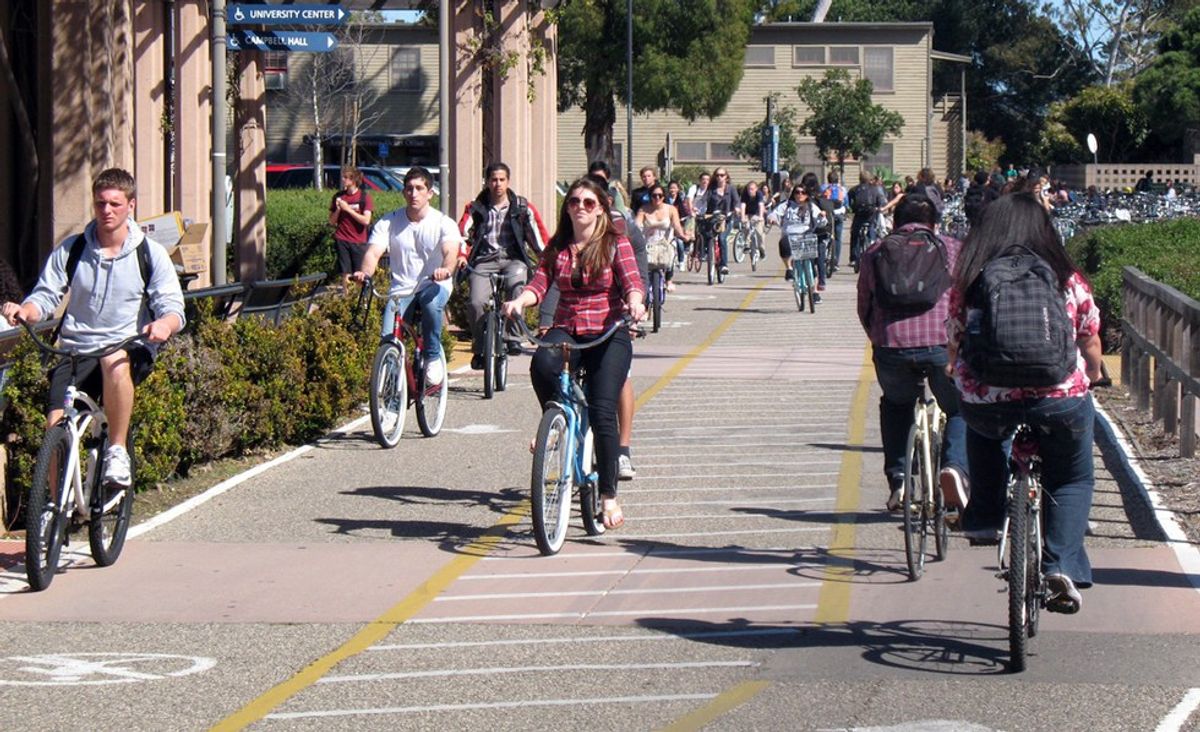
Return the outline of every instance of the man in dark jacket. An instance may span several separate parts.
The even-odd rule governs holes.
[[[850,262],[856,272],[858,271],[861,253],[875,238],[875,224],[879,210],[888,203],[883,190],[873,183],[871,174],[864,169],[860,174],[860,183],[849,191],[849,204],[852,215],[850,254]]]
[[[509,189],[510,171],[506,164],[500,162],[489,165],[485,171],[486,187],[465,209],[458,225],[466,241],[465,259],[470,267],[468,311],[471,323],[473,352],[471,364],[472,369],[483,369],[483,335],[485,307],[492,297],[489,273],[503,273],[507,300],[515,299],[526,283],[529,271],[535,263],[530,257],[530,251],[539,255],[549,237],[539,213],[532,204]]]
[[[963,204],[964,212],[971,227],[977,226],[986,206],[998,197],[999,193],[997,189],[990,184],[988,172],[980,170],[975,174],[974,181],[968,188],[964,195]]]

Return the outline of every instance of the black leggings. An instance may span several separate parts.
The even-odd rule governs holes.
[[[587,350],[571,352],[571,368],[576,369],[582,364],[584,371],[584,388],[588,404],[588,415],[594,438],[600,491],[603,497],[614,497],[617,492],[619,448],[619,436],[617,416],[617,403],[631,364],[632,346],[628,330],[618,330],[607,342]],[[557,399],[562,362],[559,349],[539,347],[533,357],[530,371],[534,390],[543,409],[548,401]],[[543,336],[543,340],[555,343],[567,342],[588,343],[596,336],[572,336],[561,328],[553,328]]]

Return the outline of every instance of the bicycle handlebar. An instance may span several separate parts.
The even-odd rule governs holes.
[[[48,343],[38,335],[28,321],[17,317],[17,322],[22,326],[38,348],[44,352],[51,354],[69,358],[103,358],[122,349],[135,342],[143,340],[145,336],[139,333],[129,337],[117,343],[97,351],[87,352],[80,352],[57,348]]]
[[[567,341],[554,343],[540,339],[531,332],[523,318],[510,318],[518,324],[524,337],[536,346],[548,348],[553,348],[568,351],[574,350],[579,351],[593,348],[607,341],[619,330],[623,328],[633,328],[635,324],[632,318],[624,315],[620,320],[612,325],[598,338],[585,344],[579,344]],[[638,337],[644,335],[644,331],[637,327]]]

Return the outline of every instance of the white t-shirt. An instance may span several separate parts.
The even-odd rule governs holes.
[[[370,247],[388,247],[391,271],[391,282],[390,295],[405,297],[414,293],[419,283],[432,277],[434,271],[443,265],[442,241],[453,241],[455,252],[462,237],[456,224],[452,219],[435,209],[429,207],[421,221],[414,223],[408,219],[406,208],[400,208],[382,217],[376,222],[370,238]],[[437,283],[448,291],[452,285],[452,277]]]

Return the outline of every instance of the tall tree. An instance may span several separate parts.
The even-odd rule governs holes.
[[[873,86],[868,79],[851,79],[846,69],[830,69],[822,79],[806,78],[801,81],[796,93],[811,112],[800,129],[813,137],[823,161],[835,160],[844,176],[844,161],[851,156],[861,159],[863,155],[877,153],[886,134],[898,135],[904,126],[903,116],[899,113],[874,104],[871,97]]]
[[[1200,6],[1188,12],[1178,27],[1164,34],[1158,45],[1159,54],[1154,63],[1135,80],[1133,94],[1135,102],[1144,112],[1151,128],[1147,148],[1163,157],[1169,158],[1192,152],[1200,141],[1200,40]]]
[[[1066,35],[1075,39],[1076,43],[1067,47],[1081,64],[1088,65],[1092,73],[1107,86],[1132,77],[1148,65],[1153,58],[1155,46],[1176,4],[1173,0],[1060,0],[1058,4],[1048,3],[1045,10],[1060,26]]]
[[[670,109],[691,121],[703,116],[711,118],[721,114],[741,81],[745,49],[758,0],[640,0],[635,4],[633,42],[634,71],[633,108],[638,114]],[[588,159],[614,162],[613,129],[616,122],[616,100],[626,97],[626,0],[574,0],[562,8],[559,18],[558,99],[560,111],[577,106],[585,112],[584,136]]]
[[[800,126],[798,119],[799,112],[794,108],[782,106],[780,102],[780,94],[776,91],[763,99],[765,105],[772,97],[775,101],[774,123],[779,127],[779,139],[778,152],[781,169],[794,169],[792,163],[798,151],[797,140],[797,132]],[[729,148],[733,154],[749,161],[754,169],[762,171],[762,147],[766,126],[765,120],[740,131],[735,137]]]

